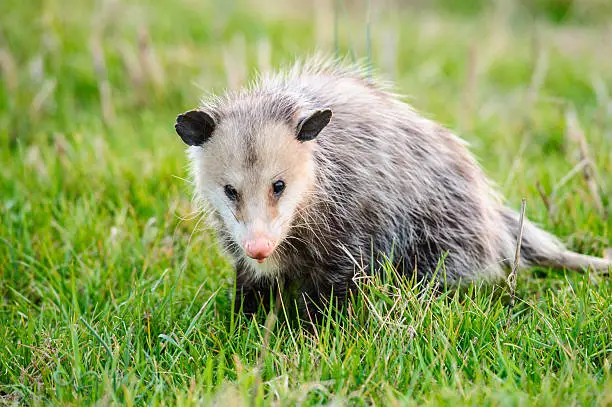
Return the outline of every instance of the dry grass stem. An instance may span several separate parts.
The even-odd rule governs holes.
[[[110,84],[108,80],[107,72],[103,47],[101,39],[99,35],[93,34],[90,40],[90,51],[92,56],[98,83],[98,88],[100,96],[100,102],[102,110],[102,114],[105,124],[114,121],[115,116],[114,107],[112,101],[112,94]]]
[[[7,89],[11,92],[16,91],[18,84],[18,72],[15,61],[10,51],[6,48],[0,48],[0,72],[5,82]]]
[[[526,203],[526,199],[523,197],[521,206],[519,222],[519,228],[516,246],[514,261],[513,265],[512,270],[507,279],[510,290],[511,297],[510,308],[514,307],[516,295],[516,286],[518,271],[520,263],[520,253],[521,249],[523,232],[524,222]]]
[[[233,37],[229,46],[223,48],[223,62],[227,79],[228,87],[231,89],[236,89],[246,82],[247,74],[246,69],[246,44],[244,36],[238,34]]]
[[[475,44],[471,44],[468,54],[467,68],[463,93],[463,102],[461,108],[461,126],[464,131],[467,131],[471,129],[473,124],[472,118],[474,113],[474,109],[476,101],[477,75],[478,65],[478,58],[477,49]]]
[[[151,43],[151,38],[148,30],[146,26],[142,25],[139,29],[139,35],[138,40],[140,64],[144,72],[146,72],[148,81],[153,84],[157,88],[162,88],[165,82],[164,71],[158,59],[154,49]]]
[[[539,181],[536,181],[536,187],[541,198],[547,210],[547,213],[550,220],[555,223],[555,211],[554,204],[551,200],[551,199],[544,189],[542,185]]]
[[[588,144],[584,132],[580,126],[576,111],[572,109],[568,109],[566,112],[566,130],[568,139],[577,143],[579,148],[580,160],[586,162],[587,164],[583,166],[583,175],[587,184],[589,191],[602,218],[607,218],[607,214],[602,201],[596,179],[594,162],[590,156]]]

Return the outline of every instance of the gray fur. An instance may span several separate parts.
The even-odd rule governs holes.
[[[315,182],[306,195],[300,196],[300,208],[293,213],[285,236],[275,252],[277,269],[263,276],[250,266],[221,214],[222,206],[211,198],[211,191],[203,186],[202,156],[208,145],[190,147],[197,195],[201,203],[209,207],[220,241],[236,265],[238,286],[245,297],[245,309],[255,310],[254,293],[265,293],[276,281],[284,285],[295,283],[308,302],[327,299],[331,293],[341,298],[354,286],[353,279],[357,263],[367,271],[377,268],[371,261],[376,253],[393,254],[393,261],[404,274],[431,278],[443,256],[446,280],[450,282],[502,278],[513,260],[518,228],[518,215],[505,206],[462,140],[441,126],[421,116],[382,85],[371,80],[361,69],[315,58],[283,72],[259,78],[250,88],[204,101],[201,109],[236,135],[220,154],[236,153],[221,160],[243,160],[244,176],[257,178],[257,162],[276,160],[257,148],[264,137],[289,137],[261,130],[269,123],[281,123],[289,129],[294,128],[301,114],[328,108],[333,114],[331,121],[311,143]],[[567,252],[555,237],[526,221],[522,245],[522,267],[538,265],[576,269],[591,267],[602,271],[611,266],[609,261]],[[222,136],[213,133],[211,139]]]

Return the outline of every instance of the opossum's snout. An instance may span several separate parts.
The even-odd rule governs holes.
[[[263,221],[265,220],[259,217],[245,225],[244,232],[241,239],[242,247],[246,256],[255,260],[260,263],[262,263],[273,254],[281,238],[279,234],[281,230],[277,230],[270,222]]]
[[[272,239],[263,235],[259,235],[259,236],[251,238],[246,238],[243,242],[243,247],[247,256],[256,260],[261,263],[272,254],[276,246],[276,242]]]

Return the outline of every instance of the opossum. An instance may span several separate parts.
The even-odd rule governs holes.
[[[314,313],[331,297],[342,300],[354,288],[356,271],[376,272],[382,255],[402,274],[425,280],[435,275],[442,261],[445,283],[502,279],[513,262],[519,227],[518,213],[504,205],[503,200],[468,149],[466,142],[444,127],[424,117],[359,65],[313,57],[276,73],[260,75],[250,87],[203,100],[200,107],[177,116],[175,130],[187,145],[197,202],[207,213],[222,247],[236,267],[236,309],[252,314],[269,300],[269,293],[287,286],[296,287],[301,308]],[[590,268],[606,272],[612,265],[610,261],[567,251],[557,238],[525,220],[522,237],[520,267],[540,266],[576,270]]]

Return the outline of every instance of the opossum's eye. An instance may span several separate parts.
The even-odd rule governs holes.
[[[232,201],[237,201],[238,197],[238,193],[236,189],[231,185],[225,185],[224,190],[225,193],[229,200],[230,199]]]
[[[285,184],[284,181],[280,180],[277,180],[273,185],[273,192],[275,197],[277,197],[281,195],[285,188]]]

